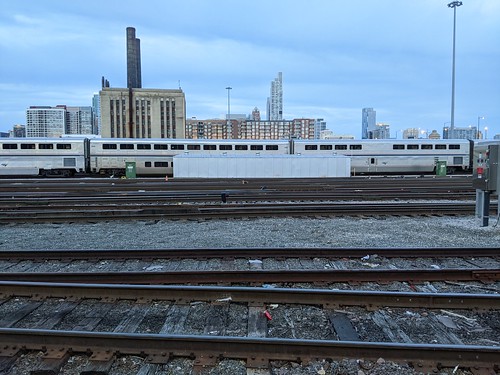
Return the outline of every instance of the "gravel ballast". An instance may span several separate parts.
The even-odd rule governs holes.
[[[331,218],[277,218],[186,221],[115,221],[88,223],[80,222],[61,224],[13,224],[0,226],[0,250],[45,249],[141,249],[228,247],[480,247],[497,247],[500,243],[500,226],[494,226],[497,218],[490,218],[490,225],[482,228],[480,220],[472,216],[459,217],[403,217],[357,218],[353,217]]]

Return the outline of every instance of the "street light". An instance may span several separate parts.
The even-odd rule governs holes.
[[[479,139],[480,127],[480,120],[485,118],[483,117],[485,116],[478,116],[477,127],[477,135],[476,139]]]
[[[451,123],[450,127],[452,134],[454,130],[454,119],[455,85],[455,47],[456,25],[456,8],[462,5],[462,1],[454,1],[448,4],[448,8],[453,8],[454,12],[453,36],[453,45],[452,68],[452,90],[451,113]]]
[[[230,116],[230,90],[233,88],[228,86],[226,89],[228,93],[228,115],[227,119],[228,131],[229,133],[231,129],[230,128],[231,121]]]
[[[487,135],[488,127],[484,127],[484,139],[487,139]]]

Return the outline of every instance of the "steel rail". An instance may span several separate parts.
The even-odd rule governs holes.
[[[314,247],[308,248],[282,247],[284,248],[188,248],[166,249],[142,249],[138,250],[106,249],[86,250],[76,249],[46,250],[10,250],[0,251],[0,260],[55,260],[134,259],[178,259],[182,258],[197,259],[220,258],[246,258],[250,259],[275,258],[360,258],[374,255],[387,258],[455,258],[500,257],[500,248],[492,247],[469,247],[451,248],[441,247],[411,248],[378,248],[374,247],[360,248],[318,248]]]
[[[0,272],[0,280],[11,281],[54,282],[71,283],[139,284],[179,284],[188,283],[192,284],[231,283],[338,283],[361,283],[370,282],[385,283],[399,281],[405,282],[444,281],[484,281],[491,282],[500,280],[500,269],[477,269],[433,269],[429,270],[423,269],[342,269],[316,270],[312,269],[304,270],[204,270],[148,272],[127,271],[99,272]]]
[[[211,303],[225,303],[229,302],[265,305],[278,303],[284,304],[321,305],[326,308],[334,308],[342,306],[360,306],[369,309],[374,309],[380,307],[469,309],[476,310],[500,310],[500,295],[492,294],[438,293],[416,293],[369,291],[349,291],[314,289],[238,287],[145,285],[92,284],[16,282],[0,281],[0,297],[5,298],[13,297],[48,298],[124,300],[130,300],[139,302],[160,300],[173,300],[180,304],[203,301]]]
[[[188,205],[162,205],[157,207],[151,206],[115,206],[110,210],[104,210],[96,206],[89,206],[82,210],[78,210],[73,207],[67,210],[53,210],[49,207],[43,207],[43,210],[19,211],[14,209],[0,211],[0,222],[12,222],[27,221],[32,222],[53,220],[57,221],[78,220],[119,219],[182,218],[239,217],[255,216],[268,217],[298,215],[381,215],[408,215],[429,214],[452,215],[473,213],[475,209],[475,202],[462,203],[433,203],[427,202],[413,203],[409,202],[383,203],[340,202],[336,203],[309,204],[303,203],[297,204],[283,203],[228,205],[208,205],[204,206]],[[490,209],[495,210],[495,204],[491,204]]]
[[[50,354],[60,356],[66,351],[73,353],[95,353],[94,359],[108,360],[114,355],[135,355],[146,356],[149,363],[166,363],[175,356],[195,356],[199,363],[214,364],[220,358],[245,359],[250,367],[266,367],[268,360],[281,360],[304,361],[315,359],[365,358],[375,360],[379,358],[401,362],[411,362],[418,367],[432,364],[436,367],[470,366],[493,369],[498,367],[499,347],[487,346],[390,343],[373,343],[345,341],[307,340],[271,338],[256,338],[221,336],[202,336],[99,332],[61,331],[33,329],[0,328],[0,343],[5,349],[24,348],[31,350],[43,350]]]

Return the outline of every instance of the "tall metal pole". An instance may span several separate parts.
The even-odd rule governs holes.
[[[448,4],[448,8],[453,8],[454,12],[453,36],[453,45],[452,68],[452,90],[451,111],[451,115],[450,132],[453,137],[454,135],[454,118],[455,96],[455,48],[456,26],[456,8],[462,5],[462,1],[454,1]]]
[[[485,118],[482,116],[478,116],[477,124],[476,139],[479,139],[480,135],[480,120]]]
[[[230,111],[230,90],[233,88],[228,86],[226,89],[228,92],[228,114],[227,121],[228,129],[228,133],[232,130],[230,124],[231,124]]]

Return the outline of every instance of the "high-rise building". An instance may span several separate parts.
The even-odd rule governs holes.
[[[100,103],[100,98],[99,94],[94,94],[94,95],[92,99],[92,108],[94,116],[93,117],[93,134],[101,134]]]
[[[363,108],[362,111],[362,139],[373,139],[373,132],[375,131],[376,127],[376,111],[372,108]]]
[[[140,41],[137,37],[136,39],[135,28],[131,27],[127,27],[126,31],[127,39],[126,46],[127,44],[127,88],[142,88],[141,71]]]
[[[282,72],[278,72],[278,77],[273,80],[271,84],[270,96],[267,101],[267,114],[268,120],[273,121],[279,121],[283,119],[283,95],[282,76]]]
[[[256,121],[260,121],[261,119],[261,117],[259,109],[256,106],[252,112],[251,119],[251,120]]]
[[[101,137],[122,138],[185,138],[186,111],[185,96],[181,89],[170,89],[114,88],[104,87],[100,92],[101,124]]]
[[[390,126],[389,124],[381,123],[376,123],[375,128],[371,133],[371,135],[370,139],[389,139],[390,137]]]
[[[66,106],[66,134],[95,134],[93,131],[93,123],[94,123],[92,107],[88,106],[82,107],[78,107]]]
[[[26,112],[27,119],[26,128],[26,137],[61,137],[62,135],[77,134],[93,134],[93,114],[92,107],[88,106],[80,107],[61,105],[55,107],[45,106],[31,106]]]
[[[316,139],[320,139],[321,137],[321,131],[322,133],[325,129],[326,131],[326,121],[323,120],[325,119],[317,119],[315,120],[314,131],[314,138]]]
[[[64,106],[51,107],[49,106],[30,106],[26,111],[26,137],[60,137],[65,134],[66,128],[66,110]]]

